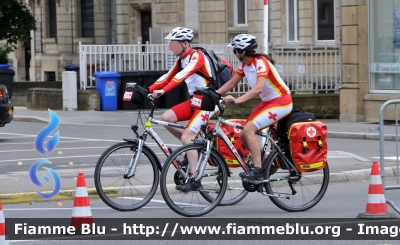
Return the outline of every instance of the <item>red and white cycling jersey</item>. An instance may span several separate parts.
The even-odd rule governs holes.
[[[178,69],[179,64],[178,59],[170,71],[159,78],[154,84],[149,87],[150,93],[156,90],[164,89],[165,93],[170,91],[176,87],[183,82],[186,82],[188,89],[189,94],[192,95],[195,90],[195,87],[207,87],[209,83],[206,79],[195,73],[199,71],[206,75],[206,76],[211,77],[211,69],[210,64],[208,60],[202,52],[196,52],[191,48],[181,59],[181,64],[182,70]]]
[[[150,94],[155,90],[163,89],[167,93],[183,82],[186,82],[189,94],[192,95],[195,90],[195,87],[207,87],[210,82],[195,72],[199,71],[211,78],[211,68],[208,60],[202,52],[196,52],[191,48],[181,59],[181,69],[178,68],[179,62],[178,59],[172,69],[166,74],[162,76],[152,85],[149,88]],[[182,121],[189,120],[186,128],[197,134],[200,130],[202,125],[208,121],[215,112],[211,112],[198,110],[191,107],[191,101],[190,99],[174,106],[170,109],[174,112],[178,121]],[[216,106],[216,111],[219,109]]]
[[[268,79],[262,91],[259,95],[262,101],[268,101],[273,99],[282,97],[283,95],[290,94],[290,92],[288,88],[280,76],[275,68],[266,58],[262,56],[257,56],[259,57],[254,57],[252,61],[249,65],[241,64],[236,72],[238,75],[243,77],[246,76],[248,83],[249,87],[252,88],[256,86],[257,78],[260,77],[264,77]]]

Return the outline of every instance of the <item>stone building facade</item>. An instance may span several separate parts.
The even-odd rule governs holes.
[[[78,56],[79,42],[83,44],[130,44],[145,43],[150,39],[149,26],[154,31],[162,32],[164,37],[175,26],[186,26],[196,31],[195,43],[227,43],[236,35],[242,33],[250,33],[258,37],[260,49],[264,51],[263,42],[264,38],[263,29],[263,15],[264,1],[258,0],[122,0],[118,1],[102,0],[25,0],[30,6],[37,23],[38,31],[32,32],[31,57],[29,64],[29,76],[31,81],[45,81],[51,79],[59,80],[65,66],[79,62]],[[335,32],[333,40],[320,42],[316,39],[315,23],[316,11],[315,6],[320,0],[269,0],[270,35],[269,44],[270,48],[286,48],[302,46],[306,49],[310,47],[328,43],[338,48],[340,39],[338,5],[339,0],[321,0],[334,4],[334,18]],[[296,2],[298,10],[297,31],[297,36],[294,41],[288,41],[287,34],[288,10],[287,5],[292,2]],[[19,74],[16,80],[24,80],[23,76]],[[20,59],[25,59],[21,55]]]
[[[158,33],[158,39],[151,42],[161,42],[163,37],[175,26],[186,26],[196,31],[195,43],[228,43],[236,34],[249,33],[258,37],[260,50],[264,50],[263,17],[264,0],[91,0],[24,0],[30,7],[37,22],[38,30],[31,33],[32,38],[28,73],[31,81],[60,80],[65,66],[79,62],[79,41],[83,44],[130,44],[145,43]],[[269,0],[269,50],[306,50],[326,48],[341,50],[342,85],[340,91],[340,121],[375,121],[378,108],[385,100],[398,97],[398,90],[371,92],[369,47],[370,33],[368,25],[370,18],[369,5],[377,0]],[[14,58],[19,61],[15,69],[25,69],[23,62],[25,52],[21,50],[17,51]],[[19,71],[16,80],[24,80],[24,73]],[[397,4],[395,0],[384,0],[385,4],[389,2]],[[148,31],[151,26],[152,32]]]

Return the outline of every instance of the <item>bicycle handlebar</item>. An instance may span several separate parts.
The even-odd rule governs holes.
[[[147,96],[148,99],[153,100],[154,100],[153,95],[152,97],[152,93],[149,93]],[[162,96],[162,93],[157,93],[158,98],[159,97]]]

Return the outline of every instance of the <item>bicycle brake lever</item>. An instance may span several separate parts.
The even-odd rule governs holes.
[[[138,129],[138,126],[136,125],[131,125],[131,128],[137,137],[138,138],[139,138],[139,134],[137,133]]]

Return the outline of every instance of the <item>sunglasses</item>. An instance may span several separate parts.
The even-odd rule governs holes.
[[[233,52],[235,55],[237,51],[240,55],[241,54],[243,53],[243,51],[235,49],[234,48]]]

